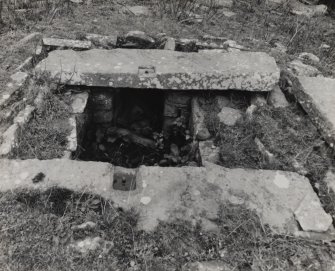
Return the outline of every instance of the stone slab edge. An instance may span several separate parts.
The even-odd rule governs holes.
[[[289,73],[287,75],[294,85],[292,89],[295,96],[299,103],[303,108],[309,116],[314,125],[318,128],[322,135],[328,143],[334,150],[335,147],[335,128],[331,122],[322,114],[318,107],[312,102],[313,100],[303,89],[303,87],[300,82],[298,78]]]
[[[72,109],[72,113],[68,121],[69,122],[69,126],[71,127],[69,135],[67,137],[67,146],[63,156],[64,159],[70,159],[72,155],[72,153],[75,153],[78,149],[78,144],[79,146],[78,139],[78,128],[77,118],[80,118],[84,113],[86,109],[87,103],[89,97],[89,93],[87,91],[83,91],[82,93],[86,97],[81,97],[86,100],[83,103],[82,108],[79,109],[79,110],[75,108],[75,100],[78,95],[79,94],[74,94],[73,96]]]
[[[30,105],[27,105],[23,110],[18,113],[18,114],[14,119],[13,124],[6,130],[2,136],[1,140],[0,151],[0,156],[4,156],[10,154],[15,146],[17,141],[18,131],[20,129],[24,129],[25,126],[31,118],[34,111],[35,111],[35,107]]]
[[[48,160],[38,160],[34,159],[26,160],[16,160],[0,159],[0,168],[2,172],[0,186],[0,191],[4,192],[16,189],[35,189],[44,191],[53,187],[57,187],[70,189],[76,192],[91,192],[114,201],[115,205],[124,208],[130,208],[138,206],[139,202],[143,203],[145,194],[144,190],[150,182],[153,187],[163,185],[161,184],[155,184],[155,180],[144,180],[142,175],[149,177],[151,169],[154,176],[160,177],[157,167],[141,167],[138,169],[131,169],[136,175],[137,185],[139,189],[132,191],[121,191],[113,189],[114,176],[116,171],[121,172],[131,170],[116,167],[108,163],[96,162],[86,162],[60,159]],[[189,179],[192,174],[193,178],[206,178],[208,183],[204,183],[200,180],[198,185],[206,187],[210,189],[213,178],[218,172],[213,171],[211,167],[206,167],[200,168],[187,167],[177,169],[182,170],[184,175]],[[33,177],[42,172],[46,175],[45,179],[39,183],[33,183]],[[180,180],[173,180],[172,182],[179,186],[187,186],[190,184],[184,183],[183,178]],[[272,171],[261,170],[251,170],[251,171],[266,175]],[[294,176],[300,176],[295,173],[283,172],[277,171],[277,174],[286,174]],[[231,173],[228,173],[227,178],[230,174],[234,174],[244,169],[231,169]],[[230,170],[220,167],[225,173]],[[167,185],[167,186],[172,194],[171,186]],[[169,168],[170,171],[175,169]],[[148,176],[146,172],[150,172]],[[192,181],[192,178],[187,181]]]
[[[28,74],[24,72],[19,71],[15,73],[10,77],[11,79],[9,83],[8,82],[5,89],[0,95],[0,109],[4,107],[9,102],[11,98],[14,93],[21,90],[28,81]]]

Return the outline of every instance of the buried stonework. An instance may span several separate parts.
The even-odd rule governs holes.
[[[72,129],[69,137],[67,158],[76,157],[83,160],[105,161],[110,163],[72,161],[67,159],[42,161],[34,160],[19,161],[13,160],[0,160],[3,181],[0,186],[1,192],[19,188],[47,189],[52,186],[59,186],[78,191],[92,192],[112,200],[116,205],[125,209],[136,207],[141,215],[139,228],[153,231],[159,220],[172,221],[178,218],[201,222],[207,230],[215,230],[218,210],[221,204],[243,205],[250,209],[256,210],[264,224],[269,224],[275,232],[299,234],[303,231],[332,234],[333,230],[331,217],[324,210],[308,179],[296,173],[276,171],[238,169],[228,169],[205,161],[216,163],[219,158],[218,147],[214,145],[213,136],[206,127],[207,116],[202,107],[206,102],[202,95],[215,91],[214,103],[219,112],[214,112],[222,124],[233,127],[245,113],[242,109],[233,107],[227,93],[258,92],[266,93],[275,89],[278,93],[279,70],[273,58],[264,53],[240,52],[203,54],[156,50],[95,50],[85,51],[52,51],[35,69],[36,74],[53,82],[65,84],[73,99],[73,114],[70,118]],[[132,142],[154,151],[159,147],[161,134],[154,139],[150,138],[154,132],[168,133],[176,123],[183,129],[183,136],[192,143],[178,145],[178,141],[169,143],[168,154],[163,157],[175,163],[167,162],[163,159],[151,161],[125,161],[115,164],[113,159],[122,157],[117,151],[111,148],[119,138],[123,143]],[[184,148],[199,157],[198,150],[193,148],[199,141],[208,140],[200,143],[200,159],[190,159],[187,153],[187,163],[174,162]],[[188,167],[150,167],[142,165],[188,165]],[[257,103],[251,102],[246,114],[251,117]],[[34,181],[37,176],[44,176],[39,182]],[[87,150],[94,149],[83,154],[83,147]],[[277,107],[288,106],[284,103]],[[120,165],[131,168],[116,167]],[[127,151],[134,149],[132,145]],[[186,133],[188,127],[191,131]]]

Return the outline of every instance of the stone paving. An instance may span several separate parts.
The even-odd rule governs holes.
[[[317,196],[311,186],[308,179],[296,173],[279,171],[238,169],[230,169],[209,163],[205,163],[205,167],[185,167],[177,168],[147,167],[143,166],[132,170],[115,167],[108,163],[94,162],[84,162],[68,160],[26,160],[22,161],[2,159],[0,165],[1,178],[0,191],[4,192],[23,188],[44,190],[55,186],[69,189],[80,192],[89,192],[98,194],[113,201],[116,206],[126,209],[134,208],[141,214],[138,227],[147,231],[154,230],[159,221],[172,221],[176,219],[184,219],[190,221],[201,221],[206,230],[216,230],[215,222],[221,204],[228,203],[235,205],[242,205],[257,212],[262,222],[269,225],[276,232],[293,234],[299,231],[299,225],[304,229],[313,232],[332,232],[332,219],[323,209]],[[135,174],[136,189],[131,191],[114,190],[112,185],[116,179],[124,174]],[[42,176],[37,183],[36,176]]]

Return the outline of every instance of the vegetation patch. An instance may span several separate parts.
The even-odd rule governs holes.
[[[0,266],[1,270],[85,270],[180,270],[183,265],[189,262],[200,261],[219,260],[224,262],[235,270],[250,270],[257,267],[261,270],[299,270],[294,268],[313,270],[328,270],[332,263],[335,250],[334,246],[330,244],[324,244],[271,233],[267,226],[263,225],[256,214],[241,207],[231,206],[222,206],[217,223],[219,231],[215,233],[207,233],[203,231],[200,225],[192,225],[179,220],[172,223],[161,223],[154,232],[148,233],[140,231],[136,228],[138,216],[133,210],[125,212],[114,207],[113,202],[105,200],[95,195],[73,193],[68,190],[54,188],[42,193],[38,192],[17,191],[13,193],[0,193],[0,220],[2,255],[0,259]],[[109,246],[102,246],[84,255],[70,249],[72,243],[87,237],[99,237],[108,242]],[[85,222],[91,222],[94,226],[84,229],[77,229]]]
[[[280,170],[306,172],[306,176],[314,182],[321,181],[331,163],[330,153],[317,130],[308,117],[297,105],[292,105],[287,108],[275,108],[265,105],[256,109],[251,120],[246,116],[234,126],[228,126],[221,124],[217,134],[217,141],[221,149],[221,161],[223,166],[230,167],[242,167],[260,169],[273,169]],[[270,164],[265,160],[255,141],[257,137],[264,145],[267,151],[273,154],[275,158],[275,162]]]
[[[66,149],[67,139],[66,139],[70,131],[69,118],[71,111],[69,103],[71,99],[67,96],[62,94],[55,94],[49,91],[45,93],[43,102],[37,109],[32,120],[28,123],[24,129],[20,129],[18,133],[18,140],[16,148],[14,148],[11,158],[28,159],[32,159],[34,158],[42,160],[56,158],[60,158],[63,156]]]

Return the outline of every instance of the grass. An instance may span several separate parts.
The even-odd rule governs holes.
[[[97,196],[88,194],[77,194],[67,190],[59,189],[51,189],[45,192],[18,191],[0,194],[0,227],[2,254],[0,258],[0,270],[7,270],[158,270],[180,270],[183,265],[189,262],[200,261],[219,260],[224,262],[234,270],[248,270],[252,267],[258,266],[261,270],[293,270],[294,266],[300,265],[301,270],[327,270],[334,259],[335,249],[333,245],[297,239],[289,236],[273,235],[266,225],[262,225],[256,214],[242,207],[230,206],[221,206],[218,223],[219,229],[218,233],[205,233],[199,225],[193,225],[180,221],[173,221],[169,223],[160,223],[156,230],[150,233],[139,231],[136,227],[138,216],[134,211],[123,211],[114,209],[112,202],[104,200]],[[94,237],[99,236],[112,244],[106,251],[103,247],[86,255],[70,250],[69,246],[73,241],[82,239],[88,236]],[[76,232],[72,227],[90,221],[98,224],[96,228]]]
[[[298,106],[293,104],[289,107],[276,109],[269,106],[259,107],[250,121],[246,116],[233,127],[229,127],[222,124],[220,128],[217,132],[217,141],[221,147],[221,154],[222,164],[227,167],[243,167],[261,169],[273,169],[291,171],[297,171],[296,162],[303,168],[307,170],[307,175],[313,183],[320,181],[331,164],[331,160],[328,155],[330,154],[331,150],[322,151],[322,146],[325,146],[319,133],[308,117]],[[270,165],[264,161],[262,154],[258,149],[254,140],[256,137],[265,145],[266,149],[276,157],[276,163]]]
[[[45,88],[44,99],[41,105],[37,109],[32,119],[24,129],[20,129],[18,134],[17,147],[15,147],[11,155],[11,158],[22,159],[32,159],[34,158],[43,160],[63,157],[67,142],[66,138],[69,134],[70,129],[69,122],[69,118],[71,111],[69,103],[70,98],[63,94],[53,93]]]

